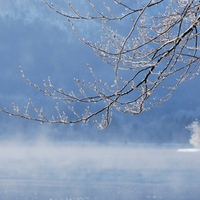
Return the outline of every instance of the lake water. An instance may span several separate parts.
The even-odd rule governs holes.
[[[181,146],[173,145],[169,146],[129,145],[108,145],[59,143],[55,144],[47,142],[40,142],[36,144],[28,144],[12,142],[10,143],[2,143],[0,146],[0,199],[13,200],[72,200],[149,200],[153,199],[170,200],[199,200],[200,194],[200,151],[188,150]]]

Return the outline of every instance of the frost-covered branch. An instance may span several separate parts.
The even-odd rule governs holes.
[[[200,16],[199,9],[200,3],[196,0],[172,0],[167,2],[163,0],[145,0],[129,1],[111,0],[105,3],[99,1],[85,0],[84,4],[88,10],[77,10],[78,5],[73,2],[69,2],[62,8],[65,10],[59,10],[57,2],[53,3],[44,0],[44,3],[53,11],[67,19],[72,28],[72,30],[80,41],[92,48],[94,52],[104,63],[113,68],[113,73],[108,83],[103,79],[94,73],[93,67],[88,64],[88,68],[93,78],[89,83],[75,78],[74,80],[79,92],[68,92],[54,86],[50,78],[43,82],[43,86],[39,87],[26,78],[22,69],[20,68],[21,73],[26,82],[40,92],[58,102],[63,102],[67,107],[69,111],[73,113],[74,117],[70,119],[68,114],[60,110],[58,104],[56,104],[57,117],[47,118],[42,109],[37,109],[31,100],[25,108],[24,113],[20,113],[19,107],[13,106],[14,113],[12,113],[6,109],[0,109],[5,113],[42,122],[59,123],[70,124],[68,123],[87,122],[92,118],[100,129],[104,129],[110,124],[113,110],[119,111],[123,113],[138,114],[149,109],[157,104],[169,99],[173,93],[183,81],[187,81],[196,76],[199,72],[199,63],[200,59],[199,50],[199,28]],[[79,30],[79,21],[86,23],[93,21],[101,24],[100,30],[97,30],[99,34],[99,40],[94,41],[85,37]],[[71,107],[72,103],[78,103],[81,107],[85,106],[85,113],[79,113],[77,107]],[[31,117],[28,112],[29,106],[32,106],[38,115],[38,118]],[[156,92],[161,89],[165,91],[163,97]]]

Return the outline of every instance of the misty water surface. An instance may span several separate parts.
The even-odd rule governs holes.
[[[107,145],[103,145],[87,143],[53,143],[45,141],[41,141],[36,143],[14,142],[1,143],[0,148],[0,199],[17,199],[21,200],[25,199],[56,200],[72,200],[76,199],[82,200],[87,199],[107,200],[121,199],[126,200],[133,199],[137,200],[150,199],[199,199],[200,193],[199,189],[200,183],[200,151],[192,152],[176,151],[182,147],[175,145],[168,146],[132,145],[119,145],[113,144]]]

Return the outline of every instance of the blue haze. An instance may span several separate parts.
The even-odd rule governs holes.
[[[43,107],[45,112],[50,116],[55,113],[55,102],[39,93],[28,85],[22,78],[19,72],[18,66],[22,66],[27,77],[33,82],[41,86],[43,80],[50,76],[54,85],[67,91],[77,90],[72,78],[77,78],[90,80],[91,76],[85,64],[89,63],[96,70],[99,77],[107,78],[108,69],[94,54],[92,50],[80,43],[73,33],[70,26],[65,19],[48,9],[42,1],[15,1],[11,6],[10,1],[1,1],[2,8],[0,15],[0,25],[1,23],[0,40],[1,44],[0,51],[0,64],[1,68],[0,79],[0,106],[12,109],[11,103],[13,102],[21,108],[27,103],[30,97],[38,107]],[[179,87],[170,100],[154,108],[150,111],[137,116],[126,115],[115,111],[111,126],[105,131],[98,131],[95,126],[91,123],[87,125],[80,124],[72,126],[55,125],[42,125],[32,122],[10,117],[0,113],[2,130],[1,137],[9,137],[17,132],[28,138],[27,132],[32,132],[32,126],[38,133],[40,129],[44,131],[45,127],[52,132],[48,137],[55,139],[64,138],[72,140],[79,140],[109,142],[109,141],[134,142],[151,142],[166,143],[170,142],[181,143],[187,143],[190,137],[190,133],[184,128],[197,118],[199,118],[199,112],[200,108],[199,103],[200,92],[196,86],[199,85],[199,76],[193,80],[183,84]],[[99,23],[94,23],[87,26],[83,24],[79,26],[81,33],[85,31],[87,37],[95,40],[98,32]]]
[[[158,199],[167,200],[187,199],[198,200],[200,195],[199,186],[200,181],[199,158],[199,152],[181,152],[176,150],[182,148],[190,148],[189,141],[191,134],[185,127],[200,117],[200,108],[199,104],[200,94],[199,86],[200,82],[198,75],[194,80],[183,84],[179,87],[170,100],[153,108],[149,111],[136,116],[127,115],[115,112],[113,118],[111,126],[103,131],[99,131],[93,124],[61,125],[42,124],[13,117],[0,113],[0,200],[26,199],[51,200],[142,200]],[[101,77],[107,78],[106,66],[98,59],[90,49],[79,42],[72,32],[71,28],[65,19],[49,10],[42,1],[34,0],[0,0],[0,107],[6,107],[12,110],[12,101],[22,109],[30,98],[50,116],[55,113],[55,102],[39,93],[28,85],[21,77],[18,66],[22,66],[27,77],[33,82],[42,86],[43,80],[50,76],[54,85],[67,91],[76,90],[73,78],[90,80],[91,76],[85,64],[90,63]],[[87,33],[87,37],[96,38],[98,23],[88,25],[80,24],[81,33]],[[81,3],[76,5],[85,9],[84,1],[76,1]],[[62,1],[56,0],[61,6]]]

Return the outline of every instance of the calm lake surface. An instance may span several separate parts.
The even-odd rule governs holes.
[[[151,200],[149,199],[176,200],[199,200],[200,194],[200,151],[188,151],[184,147],[176,145],[165,146],[133,145],[108,145],[86,144],[71,144],[69,143],[55,144],[47,142],[40,142],[36,144],[29,144],[11,142],[0,144],[0,199],[19,200],[37,199],[38,200]],[[184,149],[180,151],[180,148]]]

